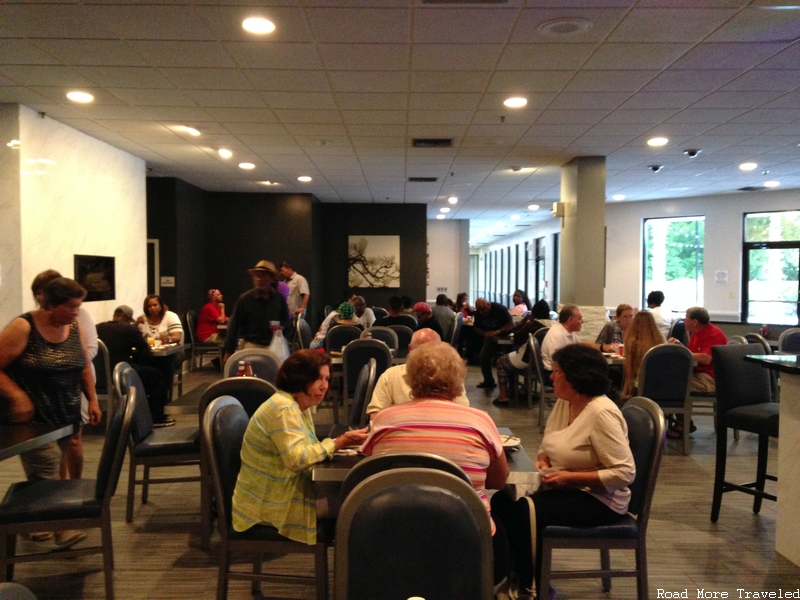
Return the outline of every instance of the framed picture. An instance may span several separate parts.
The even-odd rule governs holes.
[[[400,236],[349,236],[348,245],[348,285],[353,288],[400,288]]]
[[[110,257],[83,255],[74,255],[74,279],[88,291],[85,302],[108,300],[115,300],[115,257]]]

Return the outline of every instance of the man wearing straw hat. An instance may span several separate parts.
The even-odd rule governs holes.
[[[282,295],[277,292],[276,287],[278,273],[273,263],[262,259],[253,268],[248,270],[253,280],[254,288],[240,296],[229,322],[225,345],[225,361],[236,351],[239,340],[243,340],[242,348],[254,347],[267,348],[272,340],[272,322],[278,322],[281,326],[290,318],[286,301]]]

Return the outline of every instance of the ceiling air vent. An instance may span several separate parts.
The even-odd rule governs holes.
[[[449,148],[453,146],[453,140],[449,138],[414,138],[412,141],[412,147],[421,148]]]
[[[746,192],[754,191],[758,191],[766,189],[768,189],[764,186],[748,186],[740,188],[739,187],[738,191],[748,191]]]
[[[409,182],[432,183],[437,181],[439,179],[435,177],[408,177],[408,182]]]

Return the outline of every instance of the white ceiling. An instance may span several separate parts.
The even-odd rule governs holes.
[[[326,202],[426,202],[431,219],[453,194],[460,200],[446,218],[469,219],[475,242],[487,228],[520,212],[519,226],[549,216],[549,204],[559,198],[560,167],[577,155],[607,155],[607,192],[641,200],[727,192],[777,179],[782,187],[800,188],[800,12],[800,0],[509,0],[504,3],[423,4],[421,0],[205,0],[117,0],[40,2],[4,0],[0,8],[0,102],[19,102],[146,160],[154,175],[175,176],[210,191],[309,192]],[[553,37],[537,29],[545,22],[570,16],[593,23],[584,33]],[[277,25],[273,34],[259,38],[242,30],[241,22],[250,15],[267,17]],[[453,137],[455,146],[445,149],[411,148],[412,137]],[[94,94],[92,105],[71,104],[64,95],[74,89]],[[507,109],[501,102],[512,94],[529,100],[524,109]],[[654,135],[668,137],[669,145],[655,150],[644,143]],[[193,126],[203,133],[197,138],[175,131],[177,125]],[[745,174],[737,166],[746,160],[758,163],[757,170]],[[437,177],[436,183],[408,183],[407,177]],[[223,146],[235,154],[225,161],[215,151]],[[692,160],[682,153],[689,148],[703,151]],[[251,172],[236,166],[245,161],[257,165]],[[535,213],[525,208],[533,201],[544,207]],[[314,178],[309,184],[296,181],[301,174]],[[257,182],[266,180],[281,184],[269,188]],[[655,174],[648,165],[665,166]]]

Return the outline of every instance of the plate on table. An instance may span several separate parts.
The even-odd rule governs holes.
[[[338,351],[330,351],[329,354],[332,357],[341,357],[342,355],[342,353]]]
[[[504,449],[516,449],[520,447],[521,440],[517,437],[512,435],[500,435],[501,439]]]

